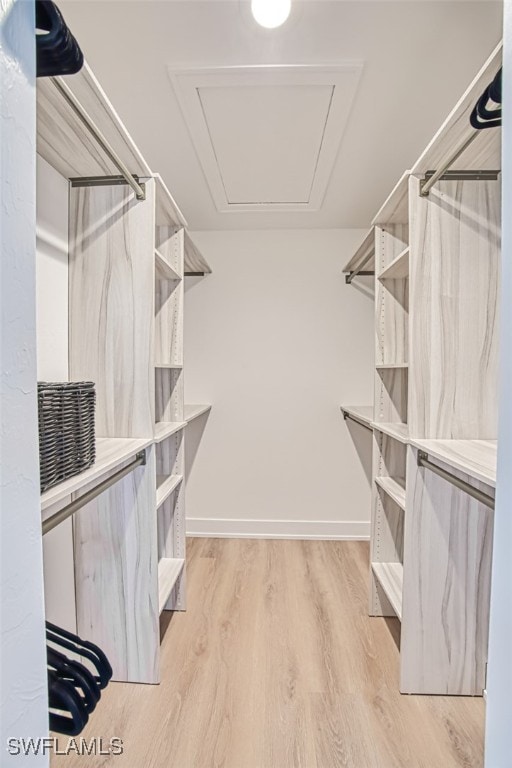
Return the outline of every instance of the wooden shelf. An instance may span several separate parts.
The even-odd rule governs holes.
[[[343,273],[349,273],[357,268],[362,259],[367,255],[369,251],[373,248],[373,253],[371,259],[364,265],[363,270],[366,271],[372,271],[375,267],[375,232],[373,226],[364,238],[351,258],[343,268]]]
[[[155,266],[157,271],[157,275],[165,279],[172,280],[181,280],[182,276],[177,272],[176,272],[172,266],[162,254],[155,248]]]
[[[183,481],[183,475],[172,475],[168,476],[164,475],[157,475],[156,478],[157,484],[156,505],[158,509],[163,503],[176,489]]]
[[[175,228],[186,227],[187,223],[183,215],[174,199],[163,180],[159,174],[154,174],[153,177],[155,181],[155,226],[167,226]]]
[[[378,370],[397,369],[407,369],[408,367],[408,363],[386,363],[382,364],[378,364],[374,367]]]
[[[96,438],[96,460],[93,466],[80,474],[75,476],[44,492],[41,496],[41,509],[44,510],[90,483],[100,478],[107,473],[117,469],[125,462],[132,458],[139,452],[151,445],[153,439],[109,438]]]
[[[159,443],[171,436],[185,427],[188,422],[184,421],[182,422],[159,422],[155,424],[154,431],[154,442]]]
[[[352,416],[357,420],[362,422],[366,425],[371,428],[371,424],[373,420],[374,416],[374,407],[370,405],[366,406],[345,406],[343,405],[339,407],[343,413],[347,413]]]
[[[412,168],[412,174],[421,175],[440,167],[462,140],[474,133],[474,129],[470,126],[469,117],[476,102],[492,80],[502,64],[502,46],[500,42],[483,67],[476,76],[432,140]],[[480,130],[476,139],[451,166],[450,170],[496,170],[501,168],[501,130]]]
[[[186,230],[185,229],[184,244],[184,255],[185,273],[198,273],[211,274],[211,268],[202,254],[195,244]]]
[[[375,477],[375,483],[387,493],[388,495],[401,509],[405,511],[406,498],[405,481],[403,478],[397,479],[390,477]]]
[[[376,430],[381,432],[393,438],[402,443],[407,444],[409,443],[409,429],[407,424],[399,423],[389,423],[372,422],[372,427]]]
[[[388,266],[384,268],[378,276],[379,280],[396,279],[406,278],[409,274],[409,246],[403,249]]]
[[[166,369],[179,370],[183,369],[183,364],[167,363],[156,362],[155,364],[155,368],[158,369]]]
[[[118,175],[119,171],[117,167],[98,146],[94,138],[86,131],[82,122],[49,78],[39,78],[37,84],[37,152],[65,178]],[[80,73],[64,78],[64,83],[88,114],[119,158],[133,174],[143,178],[152,176],[151,170],[133,141],[88,65],[84,63]]]
[[[496,487],[497,453],[497,441],[486,440],[430,439],[411,439],[410,444],[428,454],[430,459],[437,459],[481,482],[486,483],[492,487]]]
[[[211,404],[185,404],[184,409],[184,414],[187,424],[196,418],[210,411],[212,407]]]
[[[398,618],[401,620],[402,616],[403,567],[402,563],[371,563],[372,570],[377,580],[381,586]]]
[[[162,558],[158,564],[158,582],[159,604],[159,615],[164,609],[168,599],[184,567],[185,559],[171,558]]]
[[[407,170],[399,180],[386,200],[377,213],[372,222],[372,226],[387,224],[404,224],[408,223],[409,216],[408,195],[408,184],[411,171]]]

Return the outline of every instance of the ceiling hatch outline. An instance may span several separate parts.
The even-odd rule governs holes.
[[[282,211],[295,212],[320,210],[332,175],[358,89],[363,66],[363,61],[346,61],[333,65],[269,65],[205,68],[183,68],[167,67],[169,76],[214,203],[219,212]]]

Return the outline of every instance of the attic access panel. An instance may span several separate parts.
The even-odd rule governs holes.
[[[314,211],[320,209],[333,170],[359,82],[362,66],[360,62],[349,62],[338,66],[326,67],[302,65],[290,67],[263,66],[192,70],[169,70],[170,77],[213,199],[219,212],[238,211]]]

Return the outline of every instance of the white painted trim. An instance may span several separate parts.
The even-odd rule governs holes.
[[[204,68],[168,67],[168,74],[215,205],[219,212],[276,211],[317,211],[321,208],[344,133],[357,92],[364,64],[363,60],[346,60],[335,64],[255,65]],[[206,87],[227,88],[235,86],[251,87],[256,86],[330,85],[333,91],[308,202],[272,203],[229,203],[221,173],[200,99],[200,89]]]
[[[188,536],[197,537],[230,538],[287,539],[322,540],[369,540],[370,528],[370,523],[359,521],[320,521],[286,520],[269,520],[225,519],[187,518],[186,525]]]

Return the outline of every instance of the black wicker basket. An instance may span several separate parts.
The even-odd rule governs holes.
[[[96,395],[93,382],[70,382],[58,383],[38,382],[40,481],[41,493],[66,479],[82,472],[95,463],[95,405]]]

